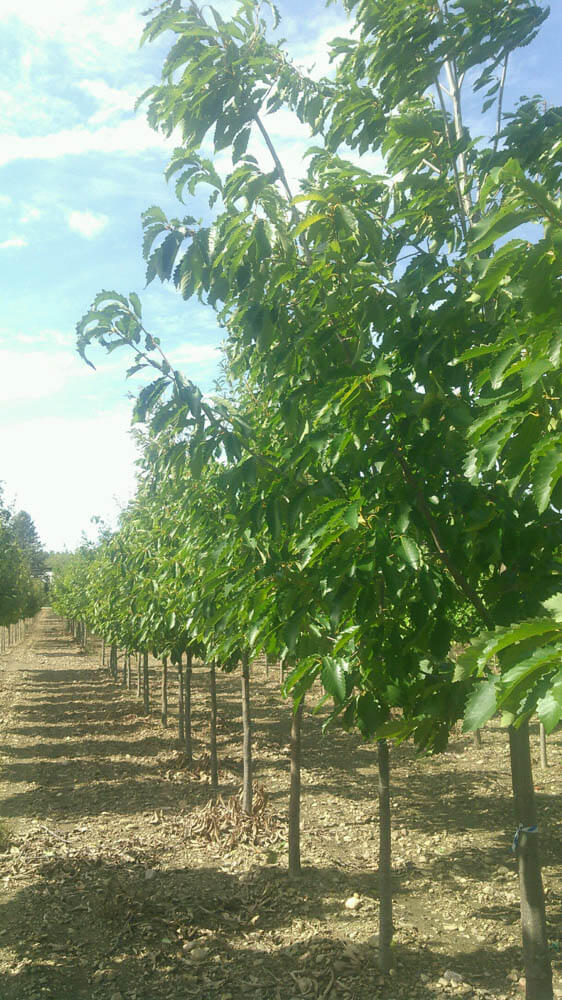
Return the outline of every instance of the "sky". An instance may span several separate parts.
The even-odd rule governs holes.
[[[145,289],[140,212],[156,203],[170,215],[203,214],[203,203],[182,207],[162,176],[174,144],[150,129],[142,111],[134,113],[135,98],[158,79],[169,38],[138,48],[146,0],[0,0],[0,482],[15,508],[28,510],[47,549],[75,548],[83,533],[94,536],[93,516],[113,524],[120,509],[134,494],[134,445],[129,433],[133,394],[139,390],[139,380],[125,380],[126,360],[120,354],[93,354],[96,372],[84,364],[75,351],[75,325],[102,288],[141,294],[145,325],[162,343],[172,362],[208,392],[218,374],[221,334],[212,311],[193,301],[186,303],[158,280]],[[282,19],[281,32],[294,59],[317,74],[328,70],[327,40],[349,30],[341,7],[308,0],[305,17],[300,0],[277,0]],[[562,2],[555,0],[553,13],[538,38],[512,61],[505,106],[521,94],[542,93],[550,103],[560,103],[559,40],[562,36]],[[280,112],[267,124],[295,188],[307,140],[288,114]],[[214,0],[223,16],[233,10],[230,0]],[[264,149],[251,149],[270,170]]]

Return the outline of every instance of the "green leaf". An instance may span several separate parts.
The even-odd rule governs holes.
[[[539,641],[545,642],[544,637],[549,633],[553,636],[557,635],[557,625],[553,619],[542,617],[516,623],[506,628],[498,627],[494,632],[484,631],[472,642],[470,646],[458,659],[455,674],[455,680],[465,679],[475,672],[484,668],[490,659],[509,647],[524,640],[535,638]]]
[[[497,693],[496,682],[492,680],[488,680],[477,684],[475,689],[468,700],[464,715],[463,724],[463,732],[472,731],[480,728],[495,714],[497,707]]]
[[[470,250],[473,255],[478,254],[489,247],[501,237],[525,223],[535,221],[535,212],[529,209],[513,208],[513,202],[509,203],[496,210],[491,211],[472,227],[470,234],[471,242]]]
[[[142,309],[140,300],[138,295],[133,292],[129,292],[129,299],[133,307],[135,313],[140,320],[142,317]]]
[[[562,475],[562,448],[555,446],[552,451],[547,454],[538,462],[533,475],[533,494],[539,513],[543,513],[549,505],[553,490]]]
[[[346,696],[346,673],[344,665],[342,661],[327,656],[322,658],[322,668],[321,675],[322,683],[326,691],[338,702],[342,702]]]
[[[357,529],[359,522],[360,503],[357,502],[350,505],[345,511],[343,517],[346,524],[353,530]]]
[[[416,570],[420,568],[421,562],[421,552],[416,542],[408,536],[404,535],[400,539],[400,549],[406,563]]]
[[[562,717],[562,669],[554,679],[548,691],[537,703],[537,712],[539,719],[543,725],[547,734],[553,731]]]
[[[557,622],[562,622],[562,592],[549,598],[543,602],[545,607]]]
[[[296,237],[318,222],[328,218],[326,214],[320,213],[305,217],[295,228],[294,233],[295,237]]]

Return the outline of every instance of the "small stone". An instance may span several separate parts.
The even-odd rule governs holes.
[[[190,959],[195,962],[201,962],[208,956],[209,952],[209,948],[205,947],[196,947],[191,950],[189,955]]]
[[[520,974],[516,969],[512,969],[507,975],[507,980],[511,982],[518,982],[519,978],[520,978]]]
[[[357,910],[362,904],[361,900],[356,893],[345,900],[345,908],[349,910]]]
[[[455,971],[450,970],[446,970],[443,974],[443,978],[447,983],[451,983],[457,985],[463,983],[463,976]]]

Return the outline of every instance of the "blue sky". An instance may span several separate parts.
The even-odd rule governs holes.
[[[123,0],[0,0],[0,278],[2,309],[0,315],[0,477],[16,504],[30,513],[47,548],[74,547],[95,514],[111,521],[134,489],[134,450],[128,432],[133,384],[124,380],[125,360],[119,354],[96,357],[96,373],[83,364],[74,351],[74,326],[100,288],[140,292],[146,325],[164,344],[171,359],[205,389],[209,389],[217,372],[221,334],[210,311],[195,303],[184,304],[173,292],[155,282],[144,292],[140,213],[155,202],[172,214],[183,214],[162,176],[172,147],[148,127],[143,115],[132,112],[136,96],[158,79],[167,40],[138,49],[145,3]],[[326,41],[346,30],[342,9],[311,0],[304,10],[298,0],[279,0],[283,33],[293,56],[307,66],[314,62],[319,72],[327,69]],[[560,101],[559,43],[562,36],[562,4],[558,4],[538,39],[518,55],[511,68],[506,107],[521,93],[542,93],[550,103]],[[288,115],[278,114],[270,129],[291,176],[298,177],[306,142]],[[217,0],[218,10],[228,14],[232,4]]]

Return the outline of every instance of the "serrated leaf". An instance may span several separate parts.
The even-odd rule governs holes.
[[[552,615],[555,620],[562,623],[562,593],[554,595],[543,602],[545,607]]]
[[[321,675],[322,683],[325,689],[336,701],[341,702],[346,698],[346,672],[342,661],[329,657],[323,657]]]
[[[317,222],[327,219],[326,215],[322,213],[318,213],[304,218],[295,228],[294,235],[298,236]]]
[[[129,292],[129,299],[133,307],[135,313],[139,320],[142,318],[142,309],[140,300],[138,295],[133,292]]]
[[[562,475],[562,448],[555,446],[553,450],[543,457],[538,463],[534,471],[532,487],[533,495],[539,514],[543,513],[549,505],[553,490]]]
[[[537,703],[537,712],[539,719],[543,725],[547,734],[553,731],[562,717],[562,670],[556,676],[548,691],[545,696],[539,699]]]
[[[459,657],[454,678],[459,680],[467,677],[476,671],[483,669],[488,661],[503,650],[521,641],[532,638],[536,638],[544,642],[544,637],[549,633],[556,635],[557,630],[556,625],[552,618],[541,617],[514,624],[506,628],[498,627],[494,632],[483,631]]]
[[[496,683],[492,680],[488,680],[477,684],[476,688],[469,698],[466,707],[463,720],[463,732],[473,731],[480,728],[495,714],[497,706],[497,694]]]
[[[343,517],[345,522],[352,530],[356,530],[358,526],[359,520],[360,503],[357,502],[350,505],[345,511]]]
[[[421,564],[421,552],[416,542],[411,538],[405,535],[401,536],[399,546],[404,559],[413,569],[419,569]]]

